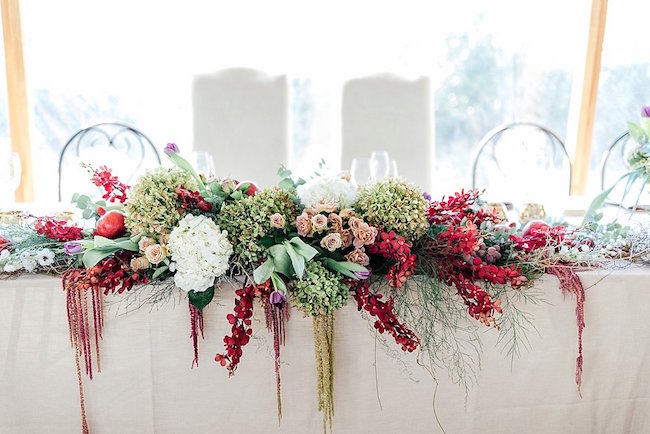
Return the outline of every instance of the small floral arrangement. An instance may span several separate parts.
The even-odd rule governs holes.
[[[599,209],[615,188],[624,181],[627,183],[621,199],[621,203],[625,199],[630,189],[637,181],[641,181],[641,185],[633,207],[635,210],[646,185],[650,182],[650,106],[642,106],[641,113],[641,120],[639,124],[632,122],[627,123],[629,135],[634,139],[636,146],[629,150],[626,156],[626,161],[630,169],[627,173],[623,174],[614,184],[604,190],[593,199],[585,216],[584,222],[595,221],[599,220],[603,216],[597,213]]]

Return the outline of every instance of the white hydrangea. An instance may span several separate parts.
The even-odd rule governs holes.
[[[233,252],[233,248],[227,238],[227,231],[221,231],[214,221],[203,215],[196,216],[189,214],[183,218],[171,232],[167,246],[171,255],[173,267],[175,271],[174,279],[176,286],[186,291],[193,290],[199,292],[204,291],[213,285],[216,278],[224,274],[229,269],[229,259]]]
[[[336,204],[339,209],[350,208],[355,199],[357,194],[356,187],[349,181],[340,177],[319,177],[312,179],[297,187],[297,193],[303,205],[309,208],[318,208],[322,205]]]

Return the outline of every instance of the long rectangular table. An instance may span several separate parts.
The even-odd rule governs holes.
[[[512,362],[496,345],[496,330],[486,329],[482,335],[484,350],[476,385],[467,392],[450,381],[445,371],[437,370],[439,382],[435,403],[437,416],[446,433],[650,433],[650,328],[647,317],[650,306],[650,267],[632,267],[615,271],[600,270],[580,273],[586,289],[582,399],[578,395],[574,377],[577,340],[575,301],[569,295],[565,300],[554,277],[544,276],[535,287],[545,294],[545,302],[524,307],[532,314],[537,331],[528,332],[531,348]],[[187,302],[162,304],[119,315],[107,308],[101,354],[101,370],[92,381],[84,380],[87,412],[91,433],[201,433],[228,431],[243,433],[322,433],[322,416],[316,409],[316,377],[311,320],[293,310],[281,359],[283,418],[277,424],[272,335],[265,330],[263,309],[256,307],[254,321],[255,339],[245,349],[240,367],[230,379],[226,370],[214,362],[214,354],[223,350],[222,337],[230,331],[225,317],[232,309],[233,289],[225,285],[205,311],[205,340],[200,341],[200,366],[191,369],[192,350]],[[58,278],[39,276],[24,276],[17,279],[0,281],[0,433],[71,433],[80,431],[79,399],[73,352],[70,346],[64,296]],[[414,364],[414,354],[406,366],[384,352],[352,301],[335,316],[335,410],[332,433],[442,433],[433,411],[434,382],[427,372]]]

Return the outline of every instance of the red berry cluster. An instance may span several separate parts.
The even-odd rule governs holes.
[[[363,310],[367,311],[370,315],[377,318],[374,324],[375,329],[380,333],[388,332],[395,340],[397,344],[401,345],[402,350],[410,352],[414,351],[420,344],[419,338],[415,334],[415,333],[399,322],[393,310],[393,299],[391,296],[387,302],[381,301],[382,295],[381,293],[374,294],[369,291],[369,282],[365,280],[363,281],[351,281],[349,282],[354,292],[353,296],[357,303],[357,307],[359,311]]]
[[[212,210],[212,204],[206,201],[199,193],[195,191],[191,191],[187,189],[182,185],[176,188],[175,191],[181,203],[182,208],[189,211],[197,209],[203,212],[208,212]]]
[[[0,237],[0,251],[10,247],[10,241],[2,237]]]
[[[226,353],[215,355],[215,361],[226,367],[232,376],[240,361],[242,354],[242,348],[249,343],[252,334],[251,319],[253,315],[253,303],[257,289],[255,285],[248,285],[235,291],[236,296],[235,301],[234,313],[228,314],[227,319],[232,326],[232,335],[225,336],[223,340],[226,348]]]
[[[394,287],[401,288],[406,281],[408,277],[412,275],[416,267],[416,255],[411,253],[411,244],[407,242],[403,237],[396,235],[394,231],[387,232],[382,231],[377,238],[374,244],[367,246],[367,252],[370,254],[376,254],[388,259],[396,261],[391,267],[387,273],[386,278],[389,282],[389,286]]]
[[[104,165],[103,165],[96,169],[92,169],[92,175],[91,180],[95,185],[104,189],[104,194],[102,198],[111,202],[119,201],[120,203],[124,203],[127,198],[126,192],[131,187],[121,182],[120,182],[116,176],[112,175],[111,169]]]
[[[47,236],[49,238],[63,242],[78,240],[83,238],[82,233],[82,229],[74,225],[70,225],[64,221],[58,221],[51,217],[39,217],[34,224],[34,228],[38,234]]]

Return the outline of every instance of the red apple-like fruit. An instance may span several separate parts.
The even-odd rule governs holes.
[[[258,191],[260,191],[260,189],[258,185],[252,181],[241,181],[236,185],[235,190],[237,191],[245,185],[248,184],[248,188],[243,192],[248,196],[255,196]]]
[[[528,222],[524,227],[522,231],[522,235],[525,236],[529,235],[533,231],[540,232],[544,233],[550,231],[551,227],[548,223],[542,220],[535,219]]]
[[[117,210],[106,211],[100,207],[97,211],[100,216],[101,216],[97,223],[94,234],[107,238],[112,239],[118,238],[126,233],[125,222],[125,217],[123,213]]]

